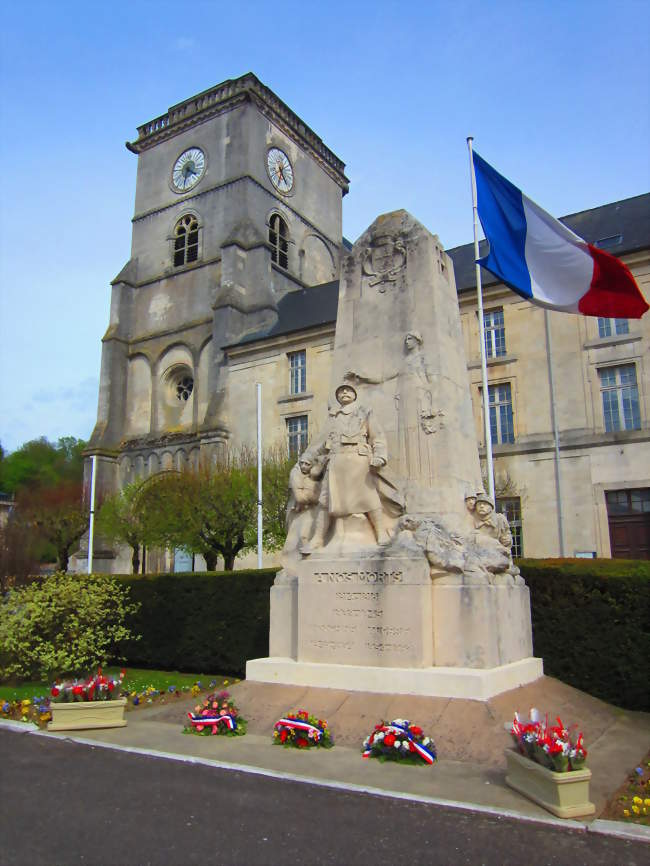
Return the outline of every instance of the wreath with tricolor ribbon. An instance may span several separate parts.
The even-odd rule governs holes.
[[[205,735],[219,735],[240,736],[246,733],[247,720],[240,716],[239,711],[227,692],[210,695],[194,708],[194,712],[187,712],[188,721],[183,732]]]
[[[396,719],[390,722],[382,721],[364,741],[362,754],[364,758],[377,758],[381,760],[392,760],[406,763],[431,765],[438,759],[434,743],[431,737],[426,736],[421,728],[404,719]]]
[[[274,726],[273,740],[274,744],[298,748],[311,748],[316,747],[329,748],[333,746],[334,742],[326,721],[311,715],[306,710],[301,710],[295,713],[288,713],[277,721]]]

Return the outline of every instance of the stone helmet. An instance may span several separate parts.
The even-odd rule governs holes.
[[[476,500],[477,504],[481,502],[489,504],[492,509],[495,507],[493,502],[485,492],[479,492],[476,496]]]
[[[338,395],[341,390],[345,388],[351,390],[354,394],[356,400],[358,395],[356,390],[353,385],[348,382],[344,382],[337,386],[335,391],[335,395],[338,400]]]

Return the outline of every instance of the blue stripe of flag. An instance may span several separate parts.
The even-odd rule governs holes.
[[[521,191],[474,152],[473,156],[477,191],[477,201],[478,215],[490,247],[489,253],[477,261],[484,267],[522,296],[528,298],[532,297],[531,281],[525,257],[525,248],[527,228]]]

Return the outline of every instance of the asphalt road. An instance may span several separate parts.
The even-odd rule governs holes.
[[[0,865],[5,866],[187,866],[193,864],[224,866],[330,866],[392,866],[430,864],[485,866],[536,866],[540,864],[575,866],[649,866],[650,844],[461,810],[327,788],[93,747],[59,740],[0,730]]]

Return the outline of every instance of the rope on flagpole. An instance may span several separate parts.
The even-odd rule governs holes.
[[[478,220],[477,197],[472,145],[473,136],[468,136],[467,141],[469,152],[473,215],[475,272],[476,277],[479,327],[479,337],[481,360],[483,412],[486,455],[486,464],[488,480],[488,493],[496,508],[493,460],[489,410],[489,399],[486,356],[481,274],[480,266],[477,261],[479,256]]]

